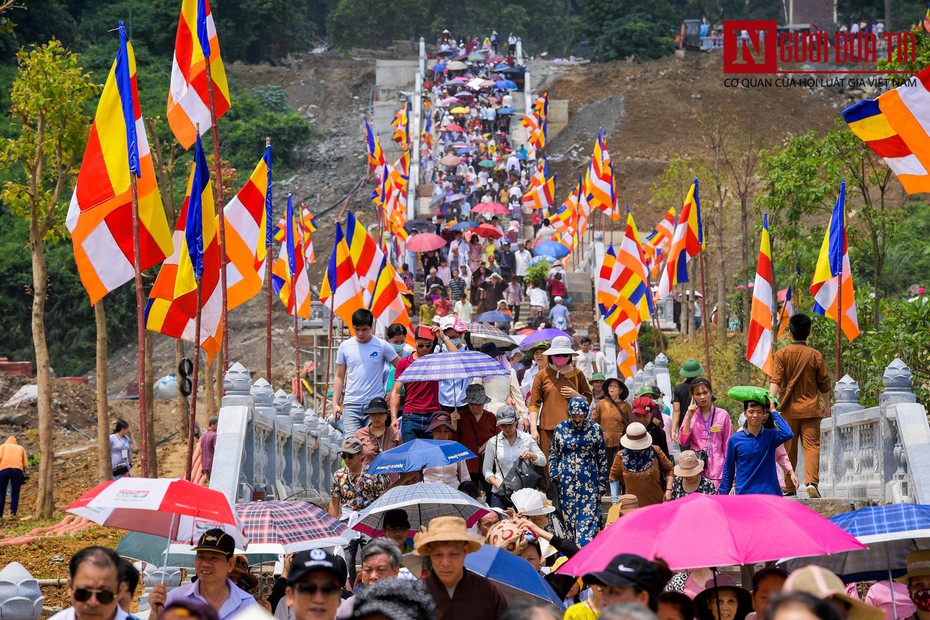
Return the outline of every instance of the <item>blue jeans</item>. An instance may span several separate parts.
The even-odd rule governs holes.
[[[344,437],[352,437],[358,429],[368,426],[370,419],[368,415],[364,413],[368,405],[367,403],[344,403],[343,410],[340,420],[342,423]]]
[[[432,433],[426,431],[431,421],[432,417],[432,413],[411,413],[405,412],[400,419],[401,434],[403,443],[407,443],[416,439],[432,439]]]
[[[6,499],[7,489],[11,488],[10,506],[11,514],[15,516],[17,514],[21,487],[24,481],[24,474],[23,470],[13,467],[0,470],[0,517],[3,517],[4,506]]]

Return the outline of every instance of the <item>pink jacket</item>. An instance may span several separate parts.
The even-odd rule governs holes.
[[[728,441],[732,433],[732,425],[728,412],[713,405],[709,421],[700,409],[696,411],[691,421],[691,427],[689,432],[685,433],[683,424],[679,436],[679,443],[683,449],[700,450],[707,450],[707,458],[702,476],[711,480],[718,489],[722,476]],[[713,432],[712,428],[719,429]]]

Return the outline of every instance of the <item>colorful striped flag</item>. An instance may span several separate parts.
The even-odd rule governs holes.
[[[320,295],[320,301],[330,307],[331,311],[342,320],[354,335],[354,329],[352,325],[351,316],[354,311],[365,306],[363,300],[363,293],[349,251],[341,226],[337,221],[333,249],[330,256],[330,261],[321,286]]]
[[[604,258],[599,271],[597,294],[597,301],[602,319],[606,321],[615,306],[619,292],[615,287],[622,265],[618,263],[615,251],[611,242],[605,252]]]
[[[140,245],[140,270],[146,270],[164,261],[172,252],[172,238],[157,184],[138,99],[135,59],[124,25],[119,22],[120,47],[102,92],[66,219],[66,226],[71,236],[77,269],[92,304],[134,277],[134,262],[131,187],[131,176],[137,177]]]
[[[220,54],[218,39],[210,7],[209,0],[183,0],[176,37],[167,107],[167,118],[171,129],[179,143],[186,149],[194,143],[197,135],[204,132],[213,125],[211,114],[205,63],[210,63],[216,121],[229,110],[231,102],[226,74]]]
[[[849,341],[854,340],[859,334],[856,303],[848,253],[847,238],[845,226],[845,180],[843,180],[821,248],[810,290],[814,298],[814,312],[840,322],[840,326]],[[842,289],[841,301],[837,283],[838,275],[841,282]],[[842,308],[838,309],[838,301],[842,302]]]
[[[408,99],[404,104],[400,111],[395,114],[395,117],[391,124],[395,129],[391,139],[398,143],[402,150],[407,150],[410,141],[409,132],[409,125],[410,103]]]
[[[617,207],[617,203],[613,165],[606,147],[604,131],[600,130],[593,150],[586,187],[591,206],[599,209],[614,220],[619,220],[619,211]]]
[[[785,300],[779,312],[779,325],[776,339],[781,340],[788,332],[788,326],[790,318],[794,313],[792,298],[792,287],[790,286],[786,289],[786,295]]]
[[[548,119],[548,114],[549,104],[548,91],[544,91],[542,95],[535,100],[532,105],[533,112],[541,119]]]
[[[930,67],[927,67],[898,88],[884,93],[876,99],[866,99],[844,110],[843,116],[853,133],[865,142],[868,147],[881,157],[898,178],[907,193],[930,192],[930,116]]]
[[[541,184],[539,184],[531,187],[524,195],[522,200],[524,209],[536,209],[549,210],[555,203],[555,191],[556,175],[544,180]]]
[[[268,145],[262,158],[247,181],[236,195],[224,208],[226,223],[227,287],[227,304],[230,311],[255,296],[261,290],[264,280],[266,255],[270,244],[268,233],[272,202],[272,147]]]
[[[195,136],[195,155],[186,195],[174,234],[174,253],[164,263],[151,290],[146,308],[146,325],[149,330],[193,342],[195,337],[196,302],[198,281],[201,291],[201,322],[200,345],[206,352],[208,364],[221,348],[222,336],[222,293],[220,283],[221,258],[210,172],[199,136]]]
[[[681,211],[665,267],[662,272],[657,296],[658,300],[669,294],[674,286],[688,281],[687,264],[703,250],[704,240],[700,208],[698,179],[695,178]]]
[[[617,279],[613,286],[618,292],[615,310],[611,313],[613,329],[617,335],[618,347],[617,365],[620,371],[627,378],[634,377],[637,369],[635,348],[641,325],[644,321],[648,320],[653,311],[653,302],[643,255],[641,244],[632,214],[628,212],[626,229],[617,258],[617,263],[620,267]]]
[[[646,239],[654,248],[665,250],[670,246],[674,235],[676,220],[675,221],[676,211],[675,207],[671,207],[666,214],[662,221],[658,223],[655,228]]]
[[[309,278],[306,273],[303,243],[295,216],[292,197],[289,193],[286,211],[285,239],[281,246],[279,256],[272,268],[272,285],[274,292],[278,295],[285,307],[288,314],[292,315],[296,312],[299,317],[309,319],[311,302]]]
[[[770,237],[767,220],[767,212],[763,217],[763,225],[752,298],[749,329],[747,336],[746,359],[771,377],[773,370],[773,335],[772,330],[773,312],[773,293],[772,288],[773,272]]]
[[[386,160],[383,151],[381,147],[379,138],[375,135],[369,123],[365,119],[366,137],[366,148],[369,170],[375,173],[378,169],[386,164]]]

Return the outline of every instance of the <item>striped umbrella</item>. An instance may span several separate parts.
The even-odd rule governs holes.
[[[293,553],[301,550],[348,544],[350,537],[342,536],[347,529],[343,524],[315,505],[304,501],[284,501],[277,500],[242,503],[236,505],[236,513],[249,540],[248,553]]]
[[[472,526],[489,510],[472,498],[443,483],[421,483],[391,488],[359,514],[359,518],[353,529],[373,537],[383,536],[383,517],[386,512],[393,509],[402,509],[407,513],[410,523],[410,536],[420,530],[421,525],[428,525],[431,519],[442,516],[456,516],[465,519],[468,525]]]
[[[496,327],[489,324],[472,322],[468,324],[468,329],[471,335],[470,337],[473,345],[478,348],[483,344],[489,342],[494,343],[500,350],[509,350],[514,348],[518,345],[512,338],[503,331]]]
[[[478,377],[499,376],[506,376],[510,374],[502,365],[486,354],[475,351],[457,351],[451,352],[429,354],[414,361],[396,380],[402,383],[424,381],[435,381],[453,379],[470,379]]]

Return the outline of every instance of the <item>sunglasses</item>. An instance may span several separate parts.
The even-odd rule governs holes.
[[[302,594],[313,596],[319,592],[326,596],[331,596],[341,591],[341,589],[339,585],[332,583],[319,584],[315,582],[303,582],[295,584],[294,586],[297,591]]]
[[[82,603],[89,601],[92,596],[95,596],[99,604],[106,605],[113,603],[116,597],[116,593],[106,590],[93,589],[83,588],[74,589],[73,595],[75,600]]]
[[[359,455],[358,454],[352,453],[342,453],[342,459],[347,460],[355,457]]]

